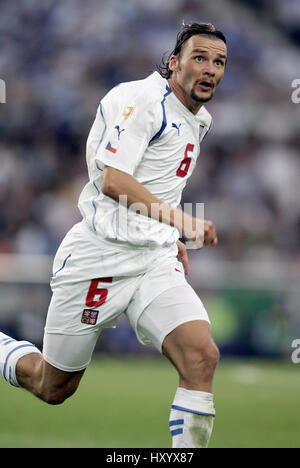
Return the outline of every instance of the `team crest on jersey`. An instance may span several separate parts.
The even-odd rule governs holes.
[[[99,311],[92,309],[84,309],[81,319],[81,322],[85,324],[91,325],[95,325],[97,322],[98,315]]]

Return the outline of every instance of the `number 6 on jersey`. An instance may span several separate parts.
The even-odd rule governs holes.
[[[187,175],[192,159],[192,158],[188,156],[189,151],[190,152],[193,152],[194,148],[194,145],[192,144],[187,144],[184,155],[184,159],[182,160],[180,165],[178,169],[177,170],[176,175],[179,177],[184,177]]]
[[[106,300],[108,292],[109,291],[105,288],[99,288],[99,282],[107,282],[111,283],[112,282],[112,278],[110,277],[106,277],[108,278],[103,278],[93,279],[90,286],[86,299],[86,304],[89,308],[93,308],[101,306]]]

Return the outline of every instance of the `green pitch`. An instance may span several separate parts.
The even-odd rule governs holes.
[[[126,447],[130,448],[147,447],[163,448],[171,446],[168,424],[169,410],[177,385],[177,375],[164,358],[143,357],[137,359],[128,357],[111,359],[106,357],[96,357],[88,369],[76,394],[60,406],[48,406],[23,390],[12,388],[1,380],[0,385],[0,448],[35,447],[100,447],[113,448]],[[229,361],[223,360],[219,365],[215,383],[215,402],[217,414],[211,447],[300,447],[300,413],[299,409],[300,365],[294,365],[287,360],[283,362],[252,360]]]

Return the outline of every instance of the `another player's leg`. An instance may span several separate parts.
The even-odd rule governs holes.
[[[215,412],[213,401],[213,379],[219,356],[218,350],[213,340],[208,316],[199,298],[188,284],[167,290],[155,299],[143,312],[138,321],[137,331],[140,337],[145,336],[152,341],[153,345],[169,359],[178,371],[179,383],[172,406],[169,424],[172,437],[172,447],[177,448],[203,448],[208,446],[213,427]]]

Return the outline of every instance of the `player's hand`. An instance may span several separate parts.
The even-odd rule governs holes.
[[[210,244],[216,246],[218,243],[218,239],[216,230],[214,225],[212,221],[204,221],[204,244],[208,245]]]
[[[184,220],[183,234],[186,239],[194,243],[194,248],[200,248],[204,245],[212,245],[216,246],[218,244],[218,240],[216,230],[214,225],[212,221],[204,220],[204,221],[190,216],[186,214]]]
[[[178,254],[177,256],[178,260],[182,262],[184,270],[185,275],[188,275],[189,271],[189,263],[187,251],[186,247],[182,242],[178,240],[177,243],[178,250]]]

